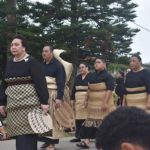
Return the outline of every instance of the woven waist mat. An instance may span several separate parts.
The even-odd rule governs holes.
[[[145,91],[145,93],[133,94],[127,94],[126,97],[127,105],[129,106],[133,106],[145,109],[146,108],[147,98],[148,100],[148,95]]]

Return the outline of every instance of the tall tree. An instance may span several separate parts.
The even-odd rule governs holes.
[[[53,0],[49,1],[49,4],[44,4],[37,2],[32,4],[31,1],[25,0],[17,0],[17,10],[13,9],[12,15],[15,11],[17,15],[9,19],[13,19],[13,23],[11,27],[15,27],[13,33],[20,33],[26,36],[29,42],[29,52],[39,58],[41,49],[44,43],[49,43],[53,45],[58,48],[66,49],[70,52],[74,59],[72,60],[76,61],[76,59],[79,55],[81,50],[86,50],[86,52],[97,54],[104,54],[110,62],[115,62],[120,61],[120,57],[122,57],[131,51],[130,45],[132,42],[132,38],[138,31],[137,29],[133,29],[128,26],[128,21],[134,21],[135,16],[135,8],[138,6],[131,1],[133,0],[67,0]],[[0,14],[0,31],[4,32],[5,25],[7,24],[6,17],[9,13],[4,10],[0,9],[1,13]],[[10,3],[14,4],[15,0],[10,1],[8,0],[4,3]],[[2,9],[4,4],[0,3],[0,6]],[[14,9],[14,5],[12,5]]]
[[[7,55],[9,47],[7,45],[9,44],[10,40],[10,38],[14,35],[16,28],[16,0],[6,0],[4,1],[0,1],[0,11],[1,9],[0,18],[0,36],[1,34],[0,39],[0,47],[1,57],[0,55],[1,68],[2,68],[0,77],[2,77],[2,73],[4,70],[7,59]]]
[[[94,53],[98,53],[103,54],[112,62],[116,61],[118,55],[125,55],[131,51],[130,45],[132,42],[132,37],[139,31],[136,29],[131,29],[128,25],[128,21],[133,21],[136,16],[135,13],[135,8],[138,6],[131,1],[133,0],[79,0],[52,0],[48,5],[37,3],[34,8],[35,10],[33,19],[36,18],[42,28],[44,22],[44,28],[48,30],[44,33],[44,37],[52,40],[52,42],[57,46],[75,52],[73,53],[77,56],[79,50],[84,48],[85,49],[90,49]],[[42,16],[41,13],[38,12],[42,12]]]

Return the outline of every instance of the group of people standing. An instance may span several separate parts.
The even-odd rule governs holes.
[[[148,141],[150,140],[150,125],[149,127],[150,121],[150,116],[149,112],[150,108],[150,74],[147,70],[142,67],[142,62],[141,58],[137,55],[132,55],[130,61],[130,70],[125,76],[121,71],[119,77],[120,79],[118,80],[120,85],[116,90],[116,92],[120,97],[119,101],[119,105],[123,106],[111,113],[104,119],[97,132],[96,145],[97,149],[110,150],[118,150],[116,149],[125,150],[143,150],[150,149],[150,145]],[[127,106],[129,107],[124,107]]]
[[[90,139],[95,139],[97,129],[101,123],[104,117],[113,110],[115,109],[115,107],[113,101],[114,80],[112,76],[106,71],[106,63],[104,58],[102,57],[97,57],[94,64],[95,71],[94,73],[90,73],[89,71],[88,64],[84,63],[80,63],[79,67],[79,71],[80,73],[76,78],[74,82],[74,86],[72,92],[71,100],[74,102],[71,102],[75,105],[76,121],[76,139],[71,140],[71,142],[79,142],[76,146],[83,148],[89,148],[90,146]]]
[[[61,63],[53,57],[53,48],[50,46],[44,46],[42,53],[43,58],[44,62],[41,64],[34,58],[27,53],[27,49],[26,40],[22,35],[16,35],[12,40],[10,47],[10,51],[13,56],[7,63],[4,75],[4,79],[2,82],[0,92],[0,113],[6,117],[6,129],[8,137],[12,137],[16,139],[16,150],[37,150],[37,141],[46,141],[46,144],[42,146],[49,150],[53,150],[55,149],[54,145],[60,142],[58,138],[61,133],[59,126],[55,119],[53,112],[54,107],[58,109],[62,105],[63,101],[64,92],[65,86],[65,77],[66,79],[65,71]],[[28,115],[32,110],[37,108],[42,109],[45,114],[50,113],[52,118],[53,126],[53,132],[49,134],[47,139],[44,135],[42,140],[32,129],[29,123],[28,119]],[[54,86],[47,85],[53,81]]]
[[[0,113],[6,117],[6,128],[8,137],[14,137],[16,140],[16,150],[37,150],[37,141],[44,141],[45,143],[40,147],[48,150],[55,150],[55,144],[59,144],[59,138],[63,137],[64,128],[61,127],[57,121],[54,114],[54,109],[58,109],[62,107],[64,100],[71,104],[75,114],[75,121],[76,129],[75,133],[76,139],[71,140],[71,142],[78,142],[77,146],[83,149],[90,148],[90,139],[95,139],[97,130],[105,117],[111,112],[116,109],[113,98],[113,93],[115,86],[114,78],[112,76],[106,69],[106,60],[102,57],[96,57],[94,64],[94,72],[90,72],[88,64],[82,61],[79,65],[79,73],[75,78],[70,98],[69,96],[69,89],[66,84],[69,80],[72,72],[72,66],[70,63],[69,74],[66,72],[67,70],[63,64],[54,56],[54,52],[52,47],[48,45],[45,45],[42,51],[43,63],[41,64],[34,58],[27,53],[26,48],[27,47],[25,38],[19,34],[13,38],[10,46],[10,50],[13,58],[8,61],[2,83],[0,89]],[[136,55],[132,55],[130,62],[130,66],[131,70],[122,81],[121,99],[121,106],[135,106],[147,110],[150,108],[150,75],[148,71],[142,67],[142,62],[140,57]],[[47,136],[42,135],[40,136],[32,130],[28,121],[28,113],[32,111],[35,108],[39,108],[43,110],[45,114],[50,113],[53,124],[53,131]]]

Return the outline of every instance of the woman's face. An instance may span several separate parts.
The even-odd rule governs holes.
[[[11,42],[10,49],[11,52],[13,56],[18,57],[22,55],[25,51],[25,47],[22,45],[22,41],[21,40],[16,38],[17,39],[15,39]]]
[[[138,59],[137,57],[131,57],[130,62],[130,66],[131,70],[136,70],[141,67],[141,63]]]
[[[84,75],[88,73],[88,67],[85,66],[85,64],[80,64],[79,67],[79,73],[82,75]]]
[[[95,70],[100,71],[105,69],[106,68],[106,64],[100,59],[96,59],[94,64]]]

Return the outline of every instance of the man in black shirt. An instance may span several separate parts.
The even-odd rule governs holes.
[[[51,46],[47,45],[43,47],[42,56],[44,60],[43,67],[47,82],[47,84],[49,91],[49,99],[50,109],[50,113],[53,119],[53,124],[54,126],[52,135],[53,139],[46,140],[45,139],[46,143],[42,145],[42,148],[48,147],[49,148],[52,150],[53,149],[55,149],[54,145],[59,143],[58,137],[59,138],[60,136],[59,129],[55,126],[56,122],[55,118],[53,115],[54,106],[56,108],[62,107],[61,106],[63,99],[65,84],[65,72],[64,68],[60,62],[55,58],[54,57],[53,53],[53,49]]]

